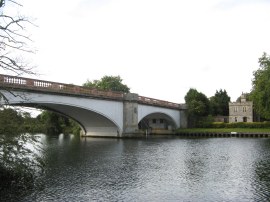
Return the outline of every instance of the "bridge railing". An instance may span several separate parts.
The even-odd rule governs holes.
[[[138,96],[139,102],[139,103],[151,105],[162,106],[168,108],[170,108],[179,109],[181,105],[179,104],[170,102],[157,99],[156,99],[142,96]]]
[[[0,74],[0,86],[13,89],[32,90],[36,90],[44,92],[49,92],[69,94],[75,95],[86,96],[96,97],[100,98],[122,100],[124,96],[124,94],[120,92],[110,91],[104,91],[93,88],[84,87],[71,84],[66,84],[41,80],[13,76]],[[138,102],[144,104],[157,106],[176,109],[184,109],[187,107],[182,104],[179,104],[161,100],[142,96],[138,96]]]
[[[124,95],[120,92],[110,91],[105,91],[99,90],[92,88],[84,87],[71,84],[66,84],[60,83],[41,80],[26,78],[13,76],[5,75],[0,74],[0,84],[4,87],[6,87],[16,89],[21,89],[36,90],[52,92],[70,94],[81,95],[97,97],[115,99],[122,99]]]

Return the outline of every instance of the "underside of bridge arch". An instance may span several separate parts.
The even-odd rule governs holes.
[[[177,126],[175,122],[169,115],[162,113],[154,113],[150,114],[141,119],[139,123],[139,129],[151,131],[153,133],[167,133],[172,131],[177,128]]]
[[[122,132],[119,126],[111,120],[105,116],[94,111],[87,109],[79,107],[60,104],[48,103],[41,103],[37,104],[31,103],[26,103],[20,104],[22,103],[18,104],[13,104],[11,105],[24,106],[31,107],[33,108],[44,109],[58,113],[68,117],[74,120],[81,126],[83,133],[83,135],[90,136],[118,136]]]

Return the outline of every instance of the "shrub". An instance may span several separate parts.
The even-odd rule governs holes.
[[[270,122],[239,122],[231,123],[217,122],[213,122],[210,124],[208,124],[208,128],[270,128]]]

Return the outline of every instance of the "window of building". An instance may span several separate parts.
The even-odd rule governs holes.
[[[247,117],[243,117],[243,122],[247,122]]]
[[[243,107],[243,112],[246,112],[246,107]]]
[[[154,122],[152,123],[156,123],[156,119],[151,120]]]
[[[237,117],[235,117],[235,122],[237,122]]]
[[[234,107],[234,112],[238,112],[238,107]]]
[[[164,123],[164,120],[162,119],[160,119],[160,123]]]

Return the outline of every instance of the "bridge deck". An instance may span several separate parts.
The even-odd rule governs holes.
[[[108,91],[98,90],[94,88],[79,86],[71,84],[67,84],[55,82],[40,80],[21,77],[0,74],[0,80],[1,88],[16,90],[16,89],[23,90],[35,91],[53,93],[71,95],[84,96],[93,97],[102,99],[119,100],[124,100],[124,93],[112,91]],[[187,108],[183,105],[166,101],[151,98],[142,96],[138,96],[138,103],[144,104],[175,109],[184,109]]]

